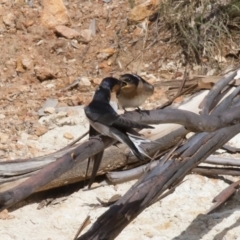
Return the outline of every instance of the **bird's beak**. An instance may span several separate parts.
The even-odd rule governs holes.
[[[121,88],[122,89],[127,89],[131,87],[131,84],[128,83],[124,81],[122,81]]]
[[[112,92],[119,92],[119,91],[121,87],[119,83],[119,85],[117,84],[113,87]]]

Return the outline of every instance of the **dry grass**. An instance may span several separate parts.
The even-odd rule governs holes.
[[[171,32],[171,40],[178,43],[182,48],[187,62],[195,62],[199,64],[203,63],[205,61],[215,65],[219,63],[219,58],[229,56],[233,57],[238,59],[239,55],[238,45],[239,41],[240,21],[240,0],[225,0],[220,1],[210,0],[163,0],[160,5],[158,17],[159,29],[163,29],[163,27],[167,29]],[[216,61],[216,57],[218,57],[218,61]]]

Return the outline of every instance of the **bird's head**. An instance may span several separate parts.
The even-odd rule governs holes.
[[[154,90],[154,86],[149,83],[138,75],[134,74],[123,74],[125,75],[121,75],[119,79],[121,82],[121,90],[125,92],[126,93],[130,93],[134,92],[137,88],[142,89],[146,92],[144,93],[149,93],[150,95],[152,94]]]
[[[121,82],[121,90],[123,90],[125,92],[131,92],[135,90],[138,86],[141,78],[139,76],[132,74],[123,74],[125,75],[121,75],[119,79]]]
[[[121,86],[121,82],[117,79],[112,77],[106,77],[108,78],[104,78],[101,83],[100,86],[100,87],[110,90],[110,92],[117,92],[119,91]]]

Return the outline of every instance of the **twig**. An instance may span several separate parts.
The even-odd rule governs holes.
[[[78,78],[76,79],[69,85],[59,90],[59,92],[66,91],[78,86],[78,85],[81,80],[81,78]]]
[[[87,135],[88,135],[89,131],[86,132],[76,139],[60,150],[58,151],[62,151],[67,149],[71,147],[83,138]]]
[[[165,103],[161,105],[158,107],[156,108],[158,109],[162,109],[172,104],[175,99],[179,97],[179,96],[183,94],[184,91],[183,90],[184,87],[187,79],[187,74],[186,69],[185,67],[184,76],[183,74],[183,79],[176,95],[171,99]],[[190,88],[192,87],[191,85]]]
[[[91,223],[90,220],[90,216],[88,215],[80,226],[73,240],[76,240],[77,238],[85,227],[86,227]]]
[[[213,211],[224,203],[225,203],[227,199],[231,197],[236,191],[239,187],[240,181],[239,179],[238,181],[233,183],[218,194],[212,201],[216,203],[207,211],[207,214],[212,213]]]

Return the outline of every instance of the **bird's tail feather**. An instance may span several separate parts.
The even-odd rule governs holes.
[[[147,157],[152,160],[153,160],[146,152],[142,147],[141,145],[145,143],[149,143],[152,142],[152,141],[143,137],[135,135],[128,133],[127,132],[129,139],[130,137],[130,139],[134,144],[135,146],[141,154]]]
[[[127,134],[122,132],[115,128],[113,128],[111,129],[113,136],[114,134],[115,139],[116,139],[124,144],[126,144],[130,149],[133,154],[140,160],[144,160],[143,156],[136,146],[135,145],[134,143]]]

